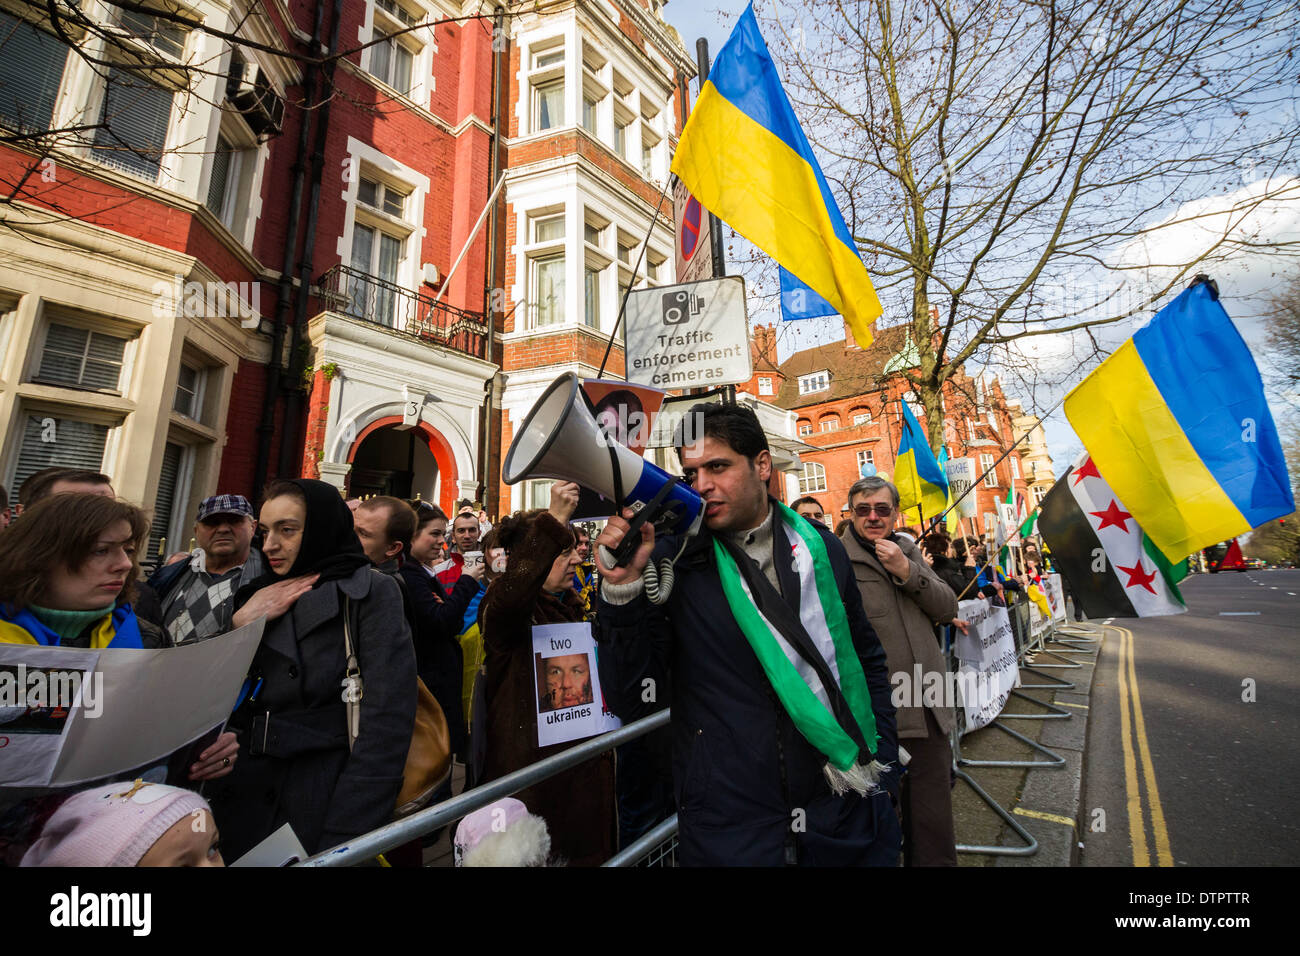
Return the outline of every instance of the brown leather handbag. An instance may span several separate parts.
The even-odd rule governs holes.
[[[445,715],[439,703],[421,679],[417,676],[417,706],[410,745],[403,773],[403,783],[396,802],[394,816],[401,817],[423,808],[451,774],[452,764],[450,733]],[[346,659],[347,663],[343,697],[347,707],[349,750],[359,734],[360,702],[363,695],[363,684],[351,632],[352,607],[350,599],[344,596],[345,606],[343,615]]]

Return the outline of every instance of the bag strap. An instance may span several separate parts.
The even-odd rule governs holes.
[[[342,700],[346,703],[349,751],[351,751],[359,734],[360,704],[363,694],[363,684],[358,660],[352,640],[352,618],[353,608],[350,598],[344,593],[343,622],[346,662],[346,670],[342,685]]]

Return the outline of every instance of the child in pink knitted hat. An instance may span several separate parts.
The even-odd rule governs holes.
[[[23,867],[146,867],[225,866],[218,847],[218,833],[208,803],[195,792],[174,787],[137,781],[121,781],[76,793],[57,808],[21,861]]]
[[[467,815],[458,825],[453,843],[455,865],[467,867],[535,867],[553,865],[554,861],[548,861],[551,843],[546,823],[542,818],[531,814],[521,801],[507,797]]]

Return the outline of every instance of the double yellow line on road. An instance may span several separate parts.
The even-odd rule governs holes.
[[[1108,625],[1121,636],[1118,666],[1118,681],[1121,712],[1121,730],[1126,786],[1128,820],[1133,852],[1133,865],[1139,867],[1152,866],[1148,845],[1138,773],[1139,763],[1147,795],[1157,866],[1173,867],[1173,859],[1156,781],[1140,700],[1133,650],[1133,633],[1126,628]],[[1129,707],[1130,696],[1132,701],[1132,716]]]

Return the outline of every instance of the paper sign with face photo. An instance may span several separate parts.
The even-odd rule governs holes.
[[[598,424],[606,435],[640,455],[644,454],[657,415],[666,395],[662,390],[620,381],[594,379],[583,381],[582,388]]]
[[[626,446],[639,456],[643,456],[661,406],[667,394],[661,390],[617,380],[590,379],[582,382],[583,393],[601,430],[613,440]],[[609,517],[615,513],[614,502],[585,487],[580,489],[579,500],[571,520],[597,519]]]
[[[602,711],[603,696],[600,689],[595,643],[588,623],[538,625],[532,628],[536,686],[538,745],[542,747],[584,739],[609,730],[607,718]]]

